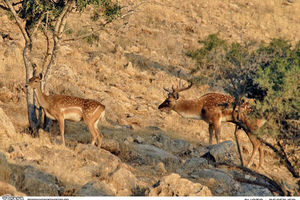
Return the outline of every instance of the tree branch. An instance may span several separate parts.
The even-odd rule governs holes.
[[[85,34],[81,36],[70,38],[62,40],[62,42],[65,42],[74,41],[86,38],[99,31],[103,30],[104,27],[109,24],[113,22],[114,21],[106,21],[106,22],[99,25],[101,27],[89,33]],[[136,10],[136,9],[146,3],[149,3],[149,1],[142,1],[131,9],[127,11],[128,12],[124,14],[120,16],[119,15],[119,19],[123,19],[127,16],[133,14]],[[122,9],[124,8],[126,7],[122,7]]]
[[[227,163],[219,162],[215,162],[217,163],[213,163],[217,166],[221,166],[220,165],[226,166],[232,169],[238,169],[243,171],[252,176],[255,176],[256,178],[254,181],[250,180],[240,177],[234,177],[237,181],[241,182],[245,182],[250,184],[259,185],[267,188],[272,192],[278,193],[281,196],[287,195],[284,192],[284,191],[280,185],[276,182],[268,177],[262,174],[255,172],[250,169],[246,167],[236,165]]]
[[[31,33],[31,35],[35,34],[35,33],[39,27],[41,23],[44,18],[44,14],[42,14],[42,17],[41,15],[36,25]]]
[[[56,22],[55,27],[53,34],[53,46],[50,60],[45,71],[43,82],[43,87],[45,87],[45,84],[49,74],[50,69],[56,57],[58,48],[59,48],[60,39],[61,39],[64,28],[67,18],[67,17],[72,10],[74,0],[69,0],[64,8],[62,12],[58,18]]]
[[[9,9],[14,17],[15,20],[24,38],[26,43],[30,43],[31,45],[31,40],[29,35],[25,29],[24,23],[21,22],[21,20],[17,14],[13,6],[10,2],[9,0],[3,0],[6,4]]]

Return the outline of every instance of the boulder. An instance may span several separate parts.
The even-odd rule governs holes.
[[[114,196],[115,194],[115,192],[111,190],[111,188],[109,185],[102,181],[103,182],[95,181],[91,181],[82,186],[76,193],[76,195],[81,196]]]
[[[193,171],[205,168],[209,167],[208,166],[208,161],[204,158],[196,157],[192,157],[194,158],[191,158],[185,161],[185,163],[183,165],[182,169],[179,170],[186,174],[191,174]]]
[[[266,188],[262,186],[254,185],[236,181],[236,180],[240,175],[239,173],[235,171],[233,172],[220,169],[216,169],[212,168],[213,169],[202,169],[192,173],[191,177],[195,178],[197,181],[209,187],[213,194],[217,196],[229,196],[227,195],[234,196],[272,196],[272,193]]]
[[[105,149],[100,149],[95,146],[94,146],[87,144],[78,144],[75,149],[75,152],[84,160],[88,160],[97,163],[97,176],[104,178],[108,177],[110,173],[111,173],[116,170],[119,165],[122,162],[119,158],[108,151],[104,150]],[[95,173],[95,168],[93,168],[93,173]]]
[[[175,165],[176,166],[180,164],[180,161],[177,156],[174,155],[162,149],[156,147],[152,145],[146,144],[134,144],[134,147],[137,155],[136,156],[140,159],[142,159],[142,163],[149,164],[156,164],[160,162],[163,162],[166,166],[167,167],[171,167]]]
[[[234,180],[231,174],[224,170],[211,168],[213,169],[204,169],[198,170],[193,172],[190,176],[194,178],[196,181],[208,186],[214,195],[233,195],[238,188],[237,182]]]
[[[219,162],[234,163],[232,164],[240,165],[240,161],[236,146],[232,141],[224,141],[224,142],[213,145],[208,147],[209,149],[209,153],[214,159],[214,161]],[[206,154],[204,157],[207,156]]]
[[[149,197],[150,196],[212,196],[212,194],[208,187],[204,186],[203,185],[199,183],[195,183],[187,179],[181,178],[180,175],[174,173],[164,177],[154,185],[154,187],[150,189]]]
[[[14,172],[13,176],[10,182],[11,182],[15,185],[18,190],[25,193],[30,196],[59,196],[63,190],[62,183],[54,176],[50,174],[46,173],[43,172],[31,166],[18,166],[16,165],[12,167]]]
[[[270,191],[270,190],[264,187],[257,185],[250,184],[244,183],[240,183],[239,189],[238,189],[234,195],[237,196],[273,196],[273,195]]]
[[[193,151],[193,145],[185,141],[180,139],[176,139],[174,140],[162,133],[156,133],[152,135],[153,144],[158,147],[163,149],[166,151],[170,152],[175,155],[179,155],[179,156],[187,154]]]
[[[136,188],[136,183],[137,181],[135,175],[131,173],[128,169],[127,170],[123,164],[120,168],[113,173],[109,178],[109,181],[112,186],[116,189],[118,197],[119,196],[127,196],[132,195],[132,191]]]
[[[27,196],[24,193],[17,191],[15,187],[5,182],[0,181],[0,196],[8,196],[6,195],[13,196]]]

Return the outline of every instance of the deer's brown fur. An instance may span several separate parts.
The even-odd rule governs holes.
[[[41,90],[40,84],[42,77],[41,73],[39,77],[32,77],[26,85],[34,89],[39,103],[42,107],[49,118],[53,120],[57,120],[59,124],[62,141],[63,145],[65,145],[64,134],[64,126],[65,120],[69,120],[77,122],[83,120],[88,127],[92,136],[92,144],[97,143],[100,148],[102,140],[102,134],[98,130],[97,124],[100,118],[104,117],[105,111],[105,106],[99,102],[95,100],[63,95],[45,95]]]
[[[187,100],[183,99],[179,99],[179,92],[186,90],[192,87],[192,83],[189,86],[169,89],[164,89],[168,92],[168,96],[163,103],[159,105],[158,109],[162,110],[172,110],[176,112],[183,117],[188,118],[194,119],[203,120],[209,124],[209,144],[212,144],[213,134],[215,137],[218,144],[220,139],[221,125],[222,122],[232,122],[237,124],[242,123],[245,128],[244,129],[250,140],[252,144],[253,148],[252,154],[250,158],[249,162],[247,166],[251,165],[253,161],[255,153],[259,150],[260,159],[259,162],[259,166],[262,166],[263,162],[263,146],[261,142],[253,133],[260,127],[264,124],[265,120],[262,119],[250,120],[248,113],[251,109],[249,103],[245,102],[241,105],[239,111],[233,107],[235,101],[234,97],[225,94],[217,93],[209,93],[204,95],[197,99]]]

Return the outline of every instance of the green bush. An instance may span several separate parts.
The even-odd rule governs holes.
[[[269,45],[262,45],[257,51],[257,56],[262,57],[262,62],[258,63],[258,69],[255,81],[263,88],[267,91],[267,95],[265,96],[264,101],[258,102],[257,109],[269,120],[269,130],[267,131],[276,135],[280,134],[280,138],[293,139],[291,138],[299,137],[299,132],[300,90],[300,43],[297,44],[295,48],[292,48],[288,41],[280,39],[273,39]]]
[[[50,27],[57,18],[63,10],[64,6],[65,8],[66,1],[62,0],[55,1],[43,0],[22,0],[22,5],[17,12],[21,18],[26,20],[26,28],[29,30],[34,27],[34,25],[38,23],[39,20],[46,21],[46,15],[48,16],[47,20],[48,20]],[[76,0],[76,9],[82,12],[87,5],[93,5],[97,7],[102,9],[101,11],[108,21],[115,19],[115,17],[119,15],[121,7],[117,2],[113,2],[110,0]]]
[[[207,37],[204,41],[199,42],[204,45],[199,49],[189,52],[187,55],[195,59],[197,64],[192,73],[194,74],[193,81],[201,80],[200,83],[206,83],[213,87],[217,86],[238,99],[244,96],[255,99],[254,112],[254,116],[260,115],[267,119],[267,124],[256,133],[259,135],[267,135],[275,138],[276,143],[284,154],[286,153],[291,162],[294,167],[299,166],[300,146],[299,116],[300,106],[300,41],[293,47],[290,42],[282,39],[273,39],[269,44],[250,42],[242,44],[238,43],[229,43],[221,39],[215,34]]]
[[[227,92],[236,98],[240,98],[244,96],[251,98],[262,99],[265,94],[265,92],[254,80],[257,68],[256,64],[255,51],[256,43],[252,41],[243,44],[235,43],[231,44],[219,38],[216,34],[213,34],[208,36],[205,40],[198,42],[204,45],[199,49],[189,52],[186,54],[197,61],[196,67],[192,71],[193,76],[192,81],[203,84],[205,83],[214,88],[223,88]]]

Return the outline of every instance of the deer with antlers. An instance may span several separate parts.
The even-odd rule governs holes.
[[[213,137],[214,135],[218,144],[220,139],[221,125],[222,122],[232,122],[239,125],[243,124],[242,128],[244,129],[250,140],[252,144],[253,148],[252,154],[248,163],[247,166],[251,166],[253,162],[254,156],[257,151],[259,151],[259,167],[263,166],[263,147],[262,142],[252,133],[264,124],[265,120],[263,119],[258,119],[253,122],[253,121],[249,119],[249,115],[247,114],[251,109],[249,103],[245,102],[241,105],[239,111],[233,107],[235,101],[234,97],[225,94],[217,93],[208,93],[204,95],[197,99],[188,100],[184,99],[179,99],[179,92],[181,92],[190,89],[192,86],[192,82],[186,87],[180,84],[180,86],[176,88],[168,89],[164,88],[164,90],[168,92],[168,96],[163,103],[159,105],[158,109],[162,111],[167,110],[172,110],[176,112],[183,117],[193,119],[203,120],[209,124],[209,144],[212,144]]]
[[[36,96],[39,103],[43,108],[46,114],[46,116],[53,120],[57,120],[59,124],[62,139],[62,143],[65,147],[64,132],[64,128],[65,120],[69,120],[77,122],[83,120],[87,125],[92,136],[91,144],[94,145],[97,141],[97,146],[100,147],[102,140],[102,134],[98,130],[97,126],[99,119],[104,117],[105,113],[105,106],[98,102],[94,100],[81,98],[72,96],[60,95],[45,95],[41,90],[41,85],[42,73],[37,77],[35,76],[30,79],[26,86],[35,89]]]

